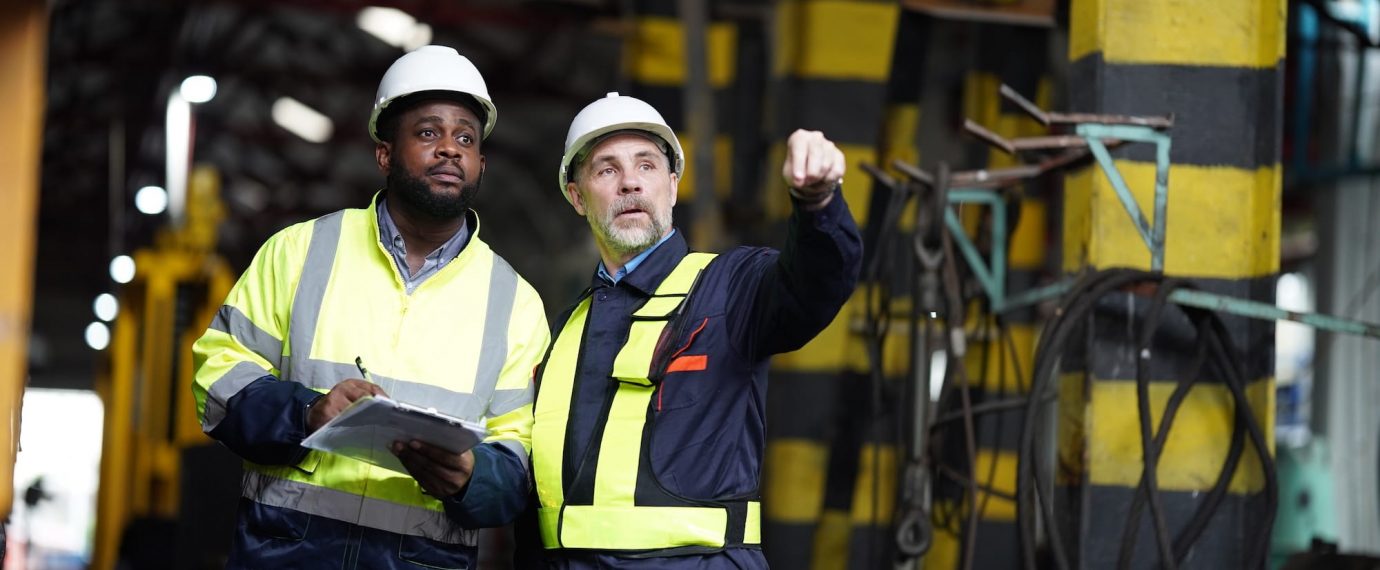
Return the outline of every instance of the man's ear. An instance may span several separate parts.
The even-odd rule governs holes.
[[[573,182],[568,182],[566,186],[565,191],[570,202],[577,213],[582,217],[586,215],[586,211],[585,206],[577,185]]]
[[[680,179],[675,173],[671,173],[670,176],[671,182],[670,186],[671,190],[671,204],[673,207],[676,203],[678,195],[678,186]]]
[[[391,166],[391,149],[392,143],[386,142],[379,142],[376,146],[376,164],[380,171],[386,175],[389,173]]]

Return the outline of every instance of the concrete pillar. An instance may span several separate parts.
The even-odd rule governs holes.
[[[862,287],[831,325],[802,350],[774,357],[768,399],[768,436],[763,477],[763,547],[773,568],[873,568],[888,560],[891,520],[894,509],[896,458],[890,437],[878,437],[875,419],[867,414],[872,397],[866,352],[854,326],[863,317]],[[786,137],[797,127],[823,131],[846,154],[848,165],[843,191],[856,221],[865,226],[869,218],[872,185],[858,163],[879,163],[879,126],[915,115],[890,104],[887,94],[901,10],[896,3],[883,0],[782,0],[776,3],[772,56],[772,75],[766,121],[771,148],[764,166],[765,189],[764,200],[771,240],[780,240],[791,206],[779,175]],[[889,342],[885,377],[894,378],[904,369],[906,339]],[[899,143],[895,152],[909,152]]]
[[[1070,11],[1069,86],[1071,111],[1174,116],[1164,268],[1166,274],[1191,278],[1200,289],[1272,303],[1279,264],[1281,108],[1286,4],[1283,0],[1166,1],[1116,0],[1073,0]],[[1122,293],[1106,297],[1089,324],[1081,358],[1066,359],[1060,400],[1057,484],[1065,501],[1057,510],[1072,562],[1079,568],[1107,568],[1116,566],[1130,507],[1143,468],[1134,377],[1137,352],[1133,336],[1147,303]],[[1222,469],[1232,431],[1233,401],[1220,376],[1209,367],[1190,391],[1175,420],[1157,470],[1170,535],[1179,535]],[[1065,189],[1063,264],[1066,272],[1121,266],[1149,269],[1150,257],[1102,172],[1094,167],[1068,176]],[[1228,494],[1201,538],[1182,561],[1181,568],[1243,568],[1257,551],[1255,540],[1262,520],[1264,476],[1249,442]],[[1274,412],[1273,323],[1223,315],[1247,373],[1249,404],[1271,442]],[[1171,309],[1152,346],[1151,409],[1156,418],[1179,378],[1192,374],[1196,336],[1181,315]],[[1150,211],[1155,171],[1152,145],[1137,145],[1115,153],[1117,165],[1144,211]],[[1140,519],[1133,568],[1160,567],[1148,510]]]

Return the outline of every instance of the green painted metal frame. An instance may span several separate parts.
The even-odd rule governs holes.
[[[1170,138],[1167,134],[1148,127],[1131,125],[1107,125],[1090,123],[1078,125],[1076,132],[1085,139],[1099,166],[1113,187],[1124,208],[1151,254],[1151,271],[1163,271],[1163,263],[1166,226]],[[1151,143],[1156,146],[1156,172],[1152,221],[1147,223],[1145,216],[1103,142],[1105,138]]]
[[[946,208],[945,221],[959,250],[972,269],[979,282],[995,306],[1005,298],[1005,290],[1007,259],[1006,247],[1007,239],[1007,210],[1005,201],[996,191],[985,189],[951,189],[948,193],[948,204],[967,204],[972,203],[988,205],[992,209],[993,222],[992,226],[993,238],[991,262],[985,264],[977,247],[965,232],[961,222],[951,208]]]
[[[1163,271],[1165,238],[1167,230],[1168,183],[1170,136],[1151,127],[1135,125],[1115,125],[1084,123],[1077,126],[1076,133],[1085,139],[1099,167],[1107,178],[1150,253],[1152,271]],[[993,219],[991,260],[985,264],[977,246],[964,230],[960,220],[951,208],[946,208],[945,221],[961,253],[972,269],[995,311],[1002,313],[1058,297],[1068,291],[1072,281],[1065,281],[1024,291],[1008,298],[1005,289],[1007,258],[1007,208],[1003,198],[996,190],[976,188],[955,188],[948,191],[948,204],[982,204],[991,208]],[[1318,313],[1288,311],[1272,304],[1190,289],[1179,289],[1169,295],[1170,302],[1265,320],[1287,320],[1330,331],[1380,339],[1380,325]],[[1105,138],[1150,143],[1156,145],[1156,175],[1152,219],[1147,221],[1104,143]]]

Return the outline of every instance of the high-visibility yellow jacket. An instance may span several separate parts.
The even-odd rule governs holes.
[[[460,254],[408,295],[395,263],[380,243],[376,211],[370,208],[344,210],[282,230],[267,241],[229,295],[208,331],[194,345],[196,372],[193,393],[203,429],[246,459],[245,508],[241,509],[241,532],[232,558],[277,565],[306,556],[330,555],[314,549],[326,527],[348,530],[355,525],[418,541],[416,551],[434,550],[431,546],[454,547],[456,558],[429,561],[423,551],[419,562],[472,561],[476,526],[504,525],[523,506],[529,486],[526,474],[532,421],[532,373],[550,338],[543,307],[536,292],[479,238],[478,217],[468,215],[473,234]],[[486,423],[491,435],[476,451],[476,470],[462,495],[441,500],[424,494],[414,478],[341,456],[303,449],[306,405],[343,379],[359,377],[355,357],[362,357],[375,381],[394,399],[430,407],[457,417]],[[274,538],[296,539],[297,551],[258,541]],[[394,542],[391,551],[407,551],[411,547]]]

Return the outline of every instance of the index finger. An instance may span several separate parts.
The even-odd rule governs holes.
[[[332,391],[337,391],[349,401],[353,402],[365,396],[387,396],[379,386],[359,379],[350,379],[342,382],[335,387]]]

